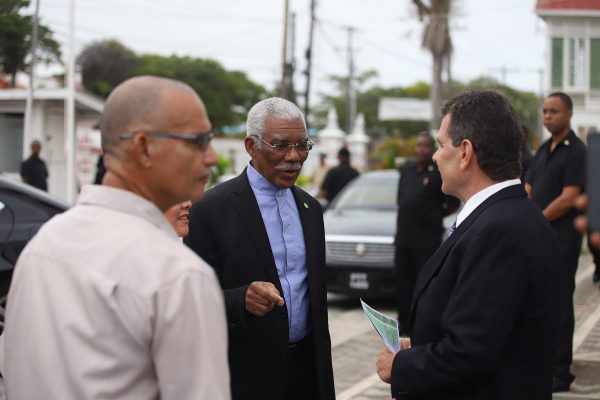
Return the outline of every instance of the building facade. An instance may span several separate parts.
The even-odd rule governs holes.
[[[572,97],[574,105],[574,114],[572,120],[572,127],[578,136],[584,139],[590,130],[600,130],[600,0],[537,0],[536,7],[536,12],[547,24],[548,43],[547,62],[548,68],[547,81],[548,93],[558,91],[565,92]]]

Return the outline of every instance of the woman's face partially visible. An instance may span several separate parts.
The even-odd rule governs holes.
[[[182,203],[178,203],[171,207],[165,212],[165,216],[173,226],[179,237],[185,237],[189,232],[189,212],[192,205],[191,199]]]

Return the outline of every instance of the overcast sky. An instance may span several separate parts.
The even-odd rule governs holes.
[[[242,70],[255,80],[271,89],[280,78],[284,5],[284,0],[75,0],[76,53],[93,40],[115,38],[138,53],[146,52],[167,55],[173,54],[216,59],[228,69]],[[314,42],[313,81],[314,93],[332,90],[326,76],[348,74],[346,26],[354,26],[355,66],[357,73],[373,68],[380,76],[371,82],[385,87],[410,85],[420,80],[430,82],[431,56],[420,47],[422,26],[417,17],[416,8],[411,0],[317,0],[317,25]],[[453,0],[451,34],[454,47],[452,69],[453,78],[465,81],[483,75],[490,75],[514,87],[539,93],[540,89],[539,69],[544,68],[547,51],[545,23],[534,13],[535,0]],[[304,79],[300,72],[305,68],[304,52],[308,42],[310,0],[290,0],[290,11],[296,12],[296,90],[304,89]],[[66,55],[68,38],[69,0],[40,0],[40,20],[54,30]],[[503,67],[508,70],[504,77],[500,71]],[[312,102],[319,100],[313,95]]]

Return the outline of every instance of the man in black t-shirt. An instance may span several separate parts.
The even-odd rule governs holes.
[[[357,170],[350,166],[350,153],[347,148],[344,147],[339,150],[338,155],[339,165],[329,170],[322,184],[319,197],[324,197],[330,203],[346,185],[359,174]]]
[[[557,294],[561,299],[559,338],[555,359],[554,372],[553,391],[567,391],[575,377],[570,371],[572,360],[572,343],[574,327],[573,295],[575,288],[575,278],[582,242],[582,235],[575,230],[573,222],[576,216],[575,201],[578,195],[583,191],[586,177],[585,171],[587,150],[584,144],[571,129],[570,122],[572,115],[572,99],[563,92],[549,94],[543,105],[543,124],[553,136],[543,143],[538,150],[527,174],[525,187],[530,197],[542,211],[544,216],[550,223],[557,238],[564,269],[562,293]]]
[[[47,191],[47,182],[48,174],[45,162],[39,157],[41,149],[41,145],[38,140],[34,140],[31,144],[32,153],[30,157],[21,163],[20,174],[23,182],[42,190]]]
[[[407,335],[408,318],[414,286],[420,269],[441,244],[443,229],[442,221],[443,217],[453,212],[459,206],[459,199],[443,194],[441,190],[441,177],[438,169],[432,159],[435,147],[433,139],[427,132],[419,133],[415,146],[416,162],[408,163],[401,168],[397,199],[398,207],[397,227],[395,243],[395,261],[398,304],[398,313],[401,334]]]

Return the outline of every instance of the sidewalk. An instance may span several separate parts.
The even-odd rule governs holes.
[[[574,299],[576,324],[573,345],[574,360],[572,368],[572,372],[576,375],[576,379],[571,386],[571,391],[554,394],[553,398],[562,400],[579,399],[600,399],[600,290],[597,284],[592,284],[592,276],[594,269],[593,261],[590,255],[586,254],[581,256],[576,280],[577,284]]]

